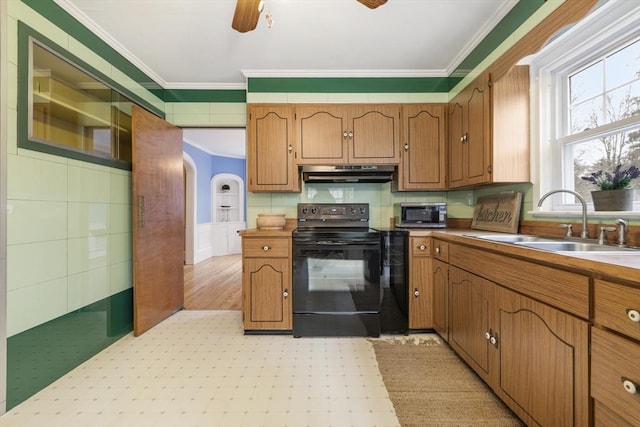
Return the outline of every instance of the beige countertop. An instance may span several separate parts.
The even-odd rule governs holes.
[[[502,233],[471,229],[408,229],[412,237],[435,237],[447,241],[500,253],[530,261],[534,261],[571,271],[580,272],[591,275],[597,278],[611,278],[624,281],[636,282],[640,287],[640,250],[636,252],[593,253],[585,252],[553,252],[504,243],[475,238],[473,236],[494,234],[498,235]],[[239,235],[243,237],[290,237],[296,228],[296,220],[288,219],[283,230],[266,230],[252,229],[239,231]]]
[[[503,253],[527,260],[536,261],[572,271],[581,272],[604,278],[614,278],[627,281],[632,281],[640,283],[640,250],[636,252],[593,253],[585,252],[553,252],[523,247],[507,243],[501,243],[472,237],[477,235],[502,234],[493,232],[471,229],[452,229],[422,230],[410,229],[410,236],[432,236],[447,241]]]

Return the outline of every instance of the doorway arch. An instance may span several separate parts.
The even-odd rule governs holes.
[[[183,152],[184,181],[184,188],[185,194],[184,198],[185,210],[185,264],[195,264],[195,244],[196,240],[195,235],[196,211],[197,204],[196,187],[195,182],[197,174],[197,170],[195,162],[187,153]]]

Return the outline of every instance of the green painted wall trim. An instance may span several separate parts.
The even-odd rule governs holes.
[[[131,288],[107,298],[8,338],[7,343],[7,410],[14,407],[95,355],[121,338],[132,330],[133,320],[133,289]]]
[[[445,93],[449,91],[448,79],[444,77],[415,77],[399,78],[376,77],[372,78],[248,78],[248,92],[268,92],[321,93],[408,93],[441,92]]]
[[[164,97],[165,102],[196,102],[219,103],[242,103],[246,102],[246,90],[209,90],[187,89],[166,89]]]
[[[144,87],[149,89],[156,88],[162,88],[152,78],[148,76],[128,60],[87,28],[52,0],[22,0],[22,2],[53,23],[68,34],[81,42],[90,49],[116,67],[122,72]]]
[[[545,0],[520,0],[494,28],[462,62],[451,75],[456,77],[463,78],[478,65],[535,12],[547,1]],[[451,88],[453,88],[457,82],[452,82]]]

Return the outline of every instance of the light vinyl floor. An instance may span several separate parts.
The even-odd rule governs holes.
[[[264,426],[375,427],[400,426],[378,369],[374,351],[366,338],[294,338],[290,335],[269,335],[245,336],[242,332],[241,311],[188,311],[182,310],[139,337],[126,336],[1,417],[0,427],[45,426],[49,427],[90,426],[161,426],[252,427]]]

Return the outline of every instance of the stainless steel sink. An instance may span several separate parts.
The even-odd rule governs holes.
[[[559,252],[627,252],[638,252],[640,255],[640,251],[635,249],[585,242],[563,241],[557,241],[550,240],[546,241],[534,241],[514,242],[514,244],[531,248]]]
[[[533,235],[507,234],[488,234],[486,235],[467,235],[467,236],[496,242],[512,244],[530,248],[556,252],[583,252],[598,253],[596,252],[627,254],[640,254],[639,248],[631,248],[607,245],[603,245],[593,242],[587,242],[537,236]]]
[[[529,235],[507,234],[503,234],[499,235],[468,235],[468,237],[473,237],[492,241],[504,243],[536,242],[554,242],[555,240],[547,238],[537,236]]]

